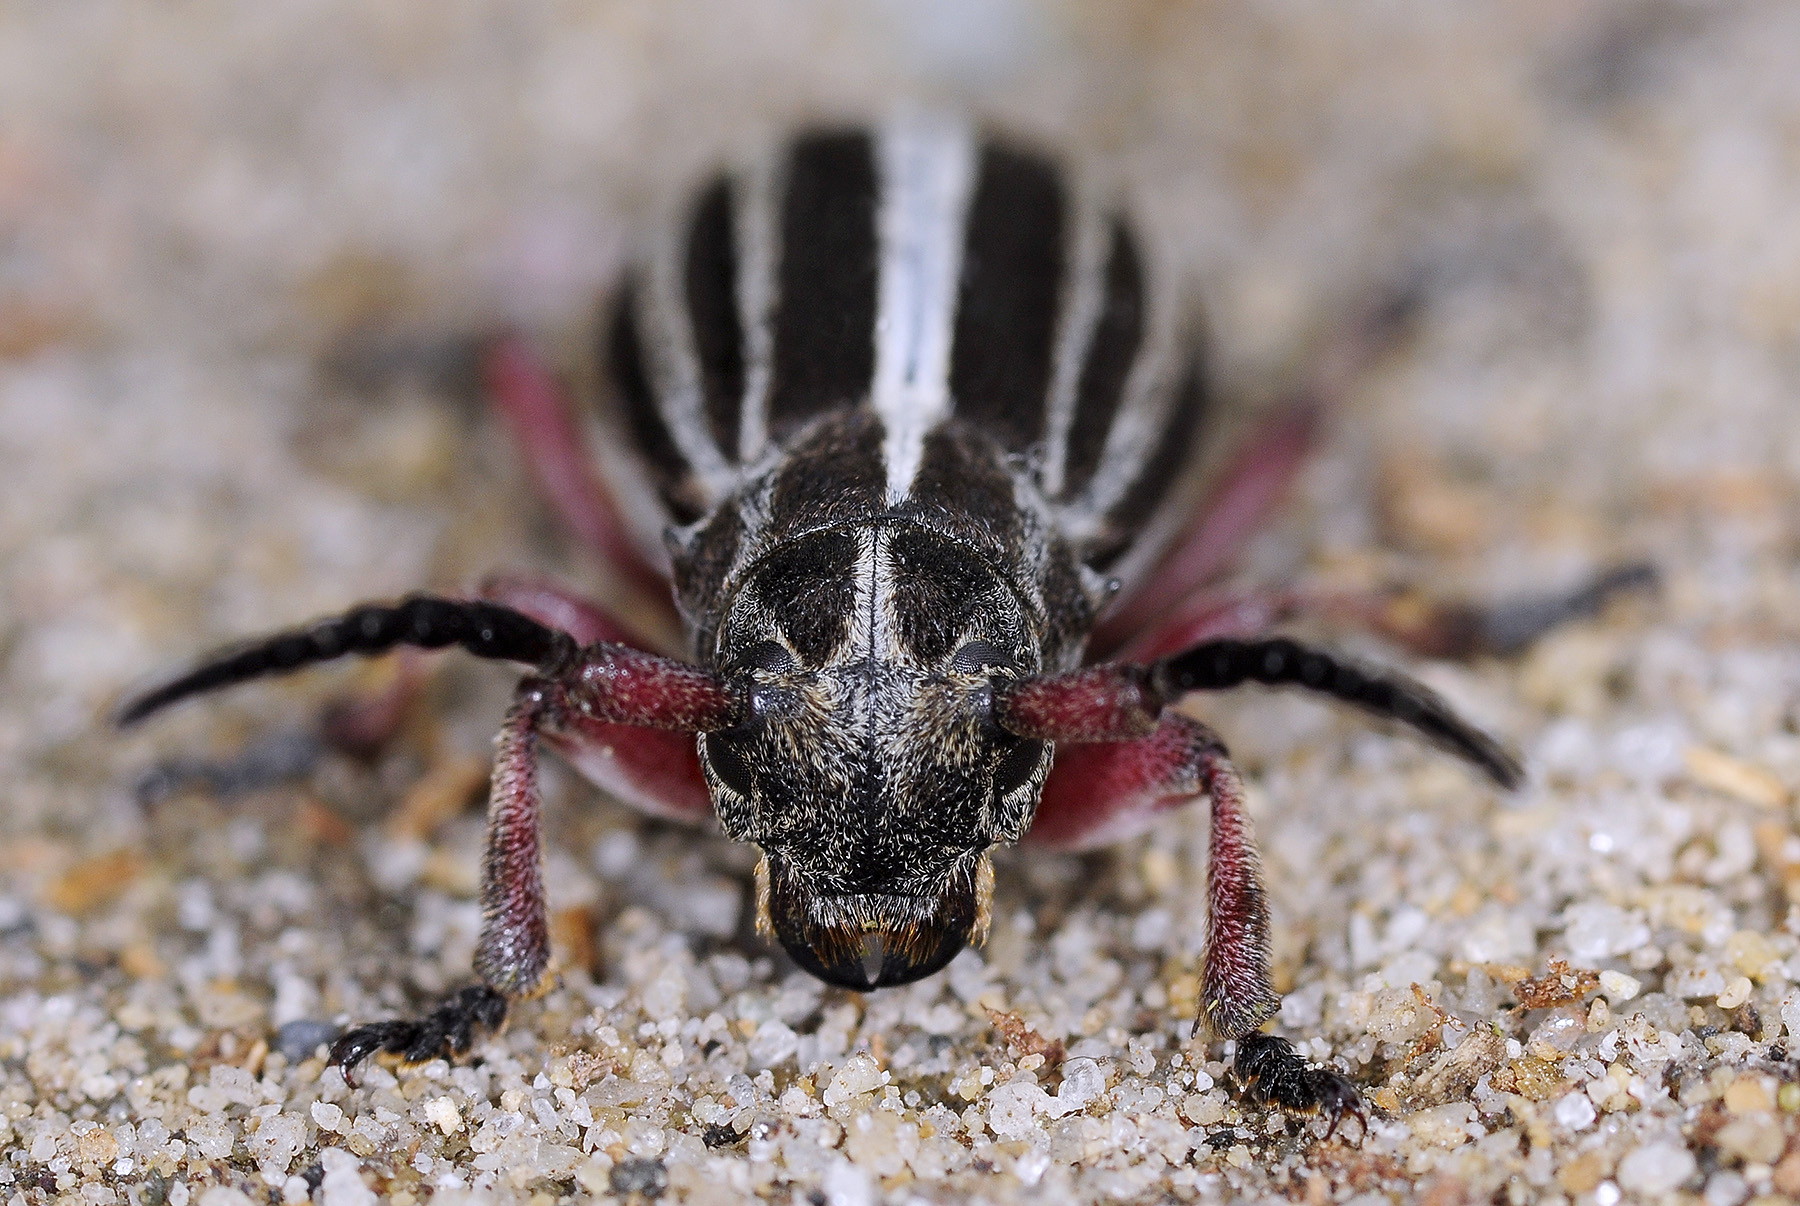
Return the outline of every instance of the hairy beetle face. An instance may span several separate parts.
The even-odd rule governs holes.
[[[967,944],[984,940],[991,879],[986,853],[994,843],[1016,841],[1029,825],[1049,762],[1046,746],[1005,733],[991,719],[994,682],[1036,669],[1019,604],[989,568],[951,546],[943,561],[923,557],[900,536],[878,528],[820,533],[796,543],[802,555],[759,567],[741,591],[722,630],[719,667],[751,697],[751,716],[742,726],[702,738],[702,760],[725,833],[763,848],[762,918],[800,965],[828,982],[856,989],[906,983],[937,971]],[[941,588],[928,642],[894,613],[895,603],[922,593],[917,579],[934,574]]]

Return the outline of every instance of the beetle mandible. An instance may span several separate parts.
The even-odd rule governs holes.
[[[1416,681],[1259,631],[1270,609],[1203,591],[1294,469],[1319,407],[1403,319],[1407,299],[1389,299],[1358,321],[1323,374],[1255,433],[1202,499],[1189,483],[1211,419],[1196,322],[1122,210],[1046,156],[956,123],[917,121],[804,133],[761,163],[703,186],[624,285],[601,340],[611,379],[610,439],[591,446],[556,386],[514,339],[497,340],[486,359],[487,378],[552,501],[586,541],[637,582],[669,584],[690,645],[682,661],[639,648],[606,612],[545,582],[496,581],[477,599],[413,595],[223,651],[124,706],[127,724],[186,696],[353,653],[450,646],[530,666],[501,729],[492,779],[475,984],[422,1018],[354,1027],[331,1050],[345,1070],[377,1051],[416,1061],[457,1053],[550,980],[536,761],[543,742],[624,801],[659,816],[716,821],[730,838],[758,845],[758,922],[812,975],[860,991],[932,975],[988,931],[994,846],[1026,840],[1067,849],[1093,846],[1139,832],[1158,812],[1205,797],[1211,805],[1209,905],[1199,1026],[1237,1043],[1237,1071],[1258,1097],[1291,1109],[1362,1114],[1351,1084],[1260,1031],[1279,1005],[1270,977],[1267,909],[1239,776],[1218,734],[1173,707],[1187,694],[1253,682],[1317,691],[1408,726],[1510,788],[1521,776],[1514,758]],[[1444,612],[1413,644],[1468,647],[1483,639],[1479,612]],[[1539,621],[1589,605],[1577,597]]]

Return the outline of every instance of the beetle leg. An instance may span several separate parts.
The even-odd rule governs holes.
[[[330,1059],[351,1083],[355,1066],[370,1055],[388,1054],[410,1064],[465,1054],[479,1029],[492,1029],[503,1023],[511,1000],[535,995],[546,984],[550,950],[542,877],[541,808],[536,749],[539,731],[550,709],[549,694],[542,680],[526,679],[501,729],[491,781],[481,894],[484,919],[473,965],[482,983],[459,990],[423,1018],[372,1023],[347,1030],[331,1045]]]
[[[391,675],[382,685],[348,694],[327,702],[318,719],[319,730],[326,744],[339,751],[358,757],[373,757],[398,735],[411,711],[423,694],[428,680],[424,656],[415,650],[400,650]]]
[[[502,574],[491,576],[482,581],[478,591],[482,598],[514,609],[548,626],[568,633],[583,646],[603,642],[646,648],[629,627],[599,604],[550,579],[533,575]]]
[[[1267,419],[1246,438],[1217,483],[1203,498],[1194,517],[1146,579],[1118,600],[1102,618],[1089,644],[1097,652],[1110,655],[1135,634],[1226,572],[1246,542],[1277,507],[1312,450],[1322,416],[1318,406],[1303,400]]]
[[[599,642],[580,647],[570,634],[501,604],[415,596],[394,605],[368,605],[309,626],[223,650],[188,672],[127,702],[118,716],[127,725],[188,696],[350,654],[374,654],[398,647],[439,648],[456,644],[480,656],[536,664],[538,672],[523,680],[500,733],[491,784],[482,894],[484,922],[474,964],[482,984],[461,991],[419,1021],[391,1021],[352,1029],[334,1044],[331,1058],[349,1074],[358,1061],[379,1051],[415,1061],[465,1052],[476,1030],[503,1022],[508,1002],[540,992],[546,984],[549,953],[542,881],[537,757],[539,738],[591,737],[597,726],[631,726],[634,739],[678,734],[693,758],[694,735],[740,724],[747,705],[733,684],[707,670],[618,644]]]
[[[1287,1042],[1255,1033],[1280,1005],[1269,976],[1267,907],[1239,778],[1217,736],[1196,721],[1168,709],[1189,692],[1231,688],[1246,682],[1302,686],[1401,722],[1479,766],[1504,787],[1516,785],[1522,772],[1509,752],[1459,717],[1429,689],[1398,674],[1366,670],[1284,638],[1250,642],[1218,638],[1145,665],[1101,665],[995,685],[993,719],[1016,736],[1056,742],[1055,760],[1027,840],[1073,848],[1114,840],[1143,825],[1158,812],[1204,792],[1213,802],[1209,858],[1209,908],[1201,1012],[1215,1037],[1239,1040],[1236,1067],[1248,1093],[1291,1109],[1328,1113],[1332,1134],[1345,1114],[1365,1118],[1356,1090],[1337,1074],[1307,1065]]]
[[[1242,781],[1218,735],[1198,721],[1177,713],[1168,713],[1148,736],[1132,741],[1059,747],[1028,842],[1066,849],[1086,849],[1112,842],[1124,831],[1140,828],[1159,812],[1184,805],[1203,794],[1212,802],[1209,859],[1209,909],[1202,1011],[1216,1038],[1235,1038],[1252,1032],[1273,1014],[1279,1003],[1269,975],[1269,918],[1250,823],[1244,809]]]
[[[458,991],[422,1019],[378,1022],[349,1030],[332,1045],[331,1058],[350,1078],[357,1062],[373,1054],[391,1054],[409,1063],[466,1053],[477,1030],[500,1026],[512,1001],[529,998],[548,989],[550,950],[542,875],[541,804],[538,769],[539,738],[586,732],[582,726],[596,721],[615,726],[633,725],[634,740],[666,730],[683,735],[691,752],[694,732],[728,727],[739,719],[742,705],[728,685],[707,672],[617,645],[594,644],[546,674],[529,676],[520,685],[499,735],[491,783],[481,892],[483,923],[473,965],[481,984]]]
[[[1407,334],[1423,302],[1425,281],[1415,272],[1371,294],[1369,301],[1330,335],[1295,388],[1246,436],[1197,510],[1144,580],[1119,599],[1102,619],[1090,647],[1108,656],[1146,627],[1218,578],[1229,566],[1251,536],[1280,503],[1314,447],[1324,420],[1339,405],[1361,376]]]
[[[590,452],[574,418],[574,408],[563,387],[521,337],[504,334],[490,341],[482,356],[482,378],[495,405],[511,429],[546,500],[577,537],[596,550],[629,581],[652,598],[667,604],[667,579],[647,561],[629,531],[612,496],[596,474]]]
[[[1389,607],[1387,626],[1377,629],[1428,656],[1467,657],[1482,654],[1508,655],[1520,652],[1560,624],[1595,616],[1613,599],[1629,593],[1656,590],[1661,580],[1655,565],[1637,561],[1610,567],[1571,590],[1516,596],[1485,606],[1440,604],[1409,630],[1406,613]]]
[[[1164,714],[1149,735],[1135,740],[1060,746],[1027,842],[1074,850],[1100,845],[1141,827],[1159,813],[1205,795],[1211,802],[1208,869],[1208,912],[1198,1032],[1203,1021],[1214,1039],[1237,1039],[1236,1072],[1251,1100],[1298,1112],[1327,1114],[1332,1132],[1345,1114],[1364,1119],[1362,1100],[1348,1081],[1335,1073],[1306,1064],[1286,1040],[1257,1033],[1280,1006],[1270,975],[1269,913],[1241,779],[1217,734],[1193,719],[1174,712]]]
[[[648,815],[695,825],[713,816],[711,796],[700,766],[696,741],[686,733],[607,723],[570,715],[559,729],[545,732],[545,740],[586,777],[613,797]],[[507,576],[483,582],[481,594],[569,634],[586,646],[600,641],[637,646],[625,626],[599,606],[545,579]]]
[[[513,608],[549,626],[569,633],[583,645],[603,641],[658,652],[679,654],[681,641],[673,628],[658,630],[662,617],[639,617],[640,623],[630,624],[605,606],[548,577],[526,574],[495,574],[481,581],[477,592],[480,597]]]
[[[357,1063],[373,1054],[395,1055],[408,1064],[465,1054],[479,1028],[493,1029],[503,1023],[511,1000],[531,997],[547,986],[550,951],[542,876],[541,805],[537,759],[538,732],[557,710],[553,690],[545,681],[529,677],[521,686],[501,730],[491,780],[481,893],[483,922],[473,964],[482,983],[459,990],[422,1019],[375,1022],[346,1031],[331,1045],[330,1058],[350,1079]]]
[[[1349,1080],[1333,1070],[1305,1063],[1286,1038],[1258,1033],[1239,1038],[1232,1071],[1249,1099],[1260,1104],[1273,1104],[1292,1112],[1323,1115],[1328,1123],[1325,1138],[1330,1140],[1346,1117],[1355,1117],[1364,1135],[1368,1132],[1368,1118],[1361,1096]]]
[[[361,758],[371,758],[397,736],[413,703],[419,698],[425,681],[418,659],[404,657],[389,682],[380,687],[356,692],[327,702],[308,728],[286,729],[256,738],[237,752],[220,759],[175,756],[158,762],[140,777],[133,790],[139,805],[149,809],[181,791],[196,789],[225,800],[280,784],[300,781],[312,775],[327,752],[335,751]]]
[[[1427,272],[1414,270],[1373,292],[1367,304],[1331,334],[1299,384],[1241,442],[1186,526],[1142,581],[1113,601],[1088,642],[1093,655],[1144,660],[1217,635],[1252,635],[1264,628],[1218,628],[1231,611],[1318,615],[1369,628],[1422,655],[1457,657],[1518,652],[1557,624],[1596,613],[1614,594],[1655,584],[1655,569],[1638,562],[1609,569],[1572,591],[1523,597],[1485,606],[1401,598],[1374,593],[1279,591],[1266,595],[1206,596],[1207,587],[1227,571],[1249,538],[1279,505],[1316,444],[1322,424],[1364,374],[1406,336],[1425,301],[1430,283]]]
[[[322,751],[317,736],[304,731],[286,730],[260,738],[227,759],[214,759],[179,756],[161,760],[141,775],[132,789],[138,805],[148,811],[179,792],[197,789],[224,800],[302,778],[314,771]]]
[[[1117,661],[1146,662],[1205,641],[1223,638],[1247,639],[1267,633],[1283,623],[1308,613],[1319,614],[1315,605],[1321,597],[1293,589],[1202,591],[1186,604],[1161,617],[1156,624],[1135,636],[1116,651]]]

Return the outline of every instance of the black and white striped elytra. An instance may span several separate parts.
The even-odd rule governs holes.
[[[703,758],[724,830],[765,850],[765,917],[799,960],[823,975],[817,954],[867,932],[931,934],[935,949],[892,958],[884,983],[933,971],[985,923],[986,849],[1024,834],[1050,761],[1045,745],[1000,734],[979,708],[995,666],[1022,675],[1074,668],[1099,609],[1146,552],[1142,540],[1194,446],[1202,399],[1190,331],[1171,290],[1155,281],[1131,224],[1115,205],[1044,156],[954,124],[915,123],[804,134],[767,164],[710,183],[622,294],[605,348],[629,433],[658,489],[677,594],[700,663],[764,679],[766,712],[751,729],[704,737]]]
[[[1106,194],[1069,175],[1055,160],[955,125],[917,123],[803,135],[772,162],[713,181],[622,291],[603,351],[632,441],[653,474],[663,508],[649,523],[659,537],[666,520],[690,526],[673,549],[679,560],[725,509],[743,513],[740,555],[813,521],[789,508],[750,505],[797,497],[814,506],[832,487],[810,481],[826,465],[846,508],[899,518],[970,511],[1007,554],[1031,540],[1064,542],[1090,602],[1103,598],[1109,579],[1135,568],[1131,554],[1188,458],[1203,402],[1194,328],[1169,284],[1154,280],[1132,225]],[[698,623],[722,581],[715,573],[682,590]]]

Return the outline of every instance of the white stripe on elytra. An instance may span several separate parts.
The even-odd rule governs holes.
[[[1172,420],[1183,362],[1180,355],[1183,330],[1175,324],[1180,307],[1168,296],[1148,296],[1148,320],[1142,344],[1127,377],[1118,414],[1110,428],[1098,466],[1088,486],[1080,494],[1057,508],[1061,526],[1077,543],[1096,537],[1106,526],[1106,517],[1148,469],[1148,463],[1160,444],[1162,431]],[[1153,515],[1125,517],[1142,531],[1150,525]]]
[[[776,203],[776,172],[767,158],[734,182],[734,235],[738,252],[737,297],[743,340],[745,374],[737,454],[740,465],[752,465],[761,454],[767,439],[769,397],[773,358],[773,317],[776,300],[780,234]]]
[[[881,196],[878,220],[879,272],[875,365],[871,401],[885,428],[883,453],[890,506],[905,498],[919,469],[926,434],[950,413],[949,368],[964,237],[964,220],[975,173],[975,147],[970,132],[961,126],[910,122],[884,129],[878,143]]]
[[[1093,337],[1102,312],[1105,292],[1105,259],[1110,241],[1110,214],[1086,197],[1079,211],[1072,263],[1060,309],[1061,318],[1054,348],[1055,359],[1049,395],[1044,457],[1041,474],[1045,494],[1053,498],[1062,495],[1068,450],[1082,372],[1094,352]]]
[[[680,227],[660,232],[661,244],[651,258],[645,293],[642,330],[656,402],[672,439],[704,491],[709,508],[732,488],[735,476],[704,415],[702,373],[683,287],[686,221]]]

